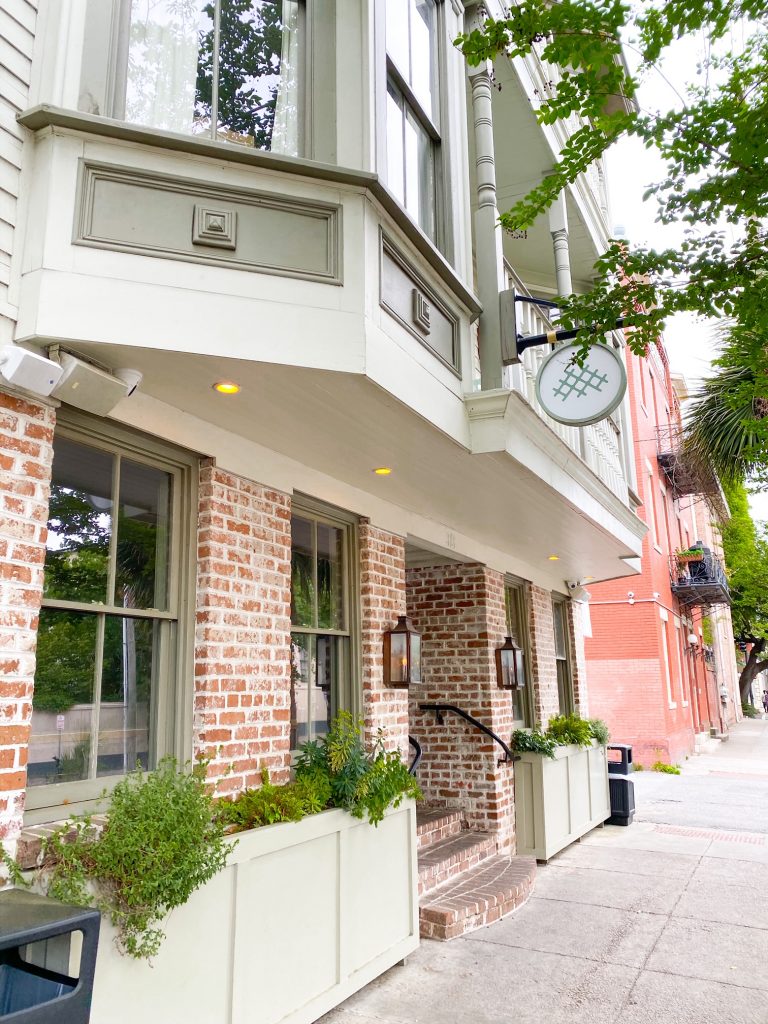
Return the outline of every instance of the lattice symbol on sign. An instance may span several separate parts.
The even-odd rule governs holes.
[[[563,376],[553,390],[553,397],[560,397],[564,403],[574,392],[579,397],[583,397],[590,388],[599,393],[608,382],[608,374],[602,374],[590,367],[586,362],[582,368],[576,362],[569,362],[565,368]]]

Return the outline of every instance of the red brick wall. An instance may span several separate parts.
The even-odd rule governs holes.
[[[505,640],[504,580],[501,574],[476,563],[407,570],[408,611],[422,636],[423,684],[411,688],[411,730],[423,745],[424,757],[418,776],[428,802],[438,805],[463,807],[471,827],[496,833],[501,848],[514,849],[514,795],[512,766],[496,764],[502,750],[491,740],[455,715],[446,715],[442,726],[436,723],[434,713],[419,711],[420,701],[456,703],[508,741],[511,733],[512,711],[509,694],[497,687],[494,650]]]
[[[274,782],[287,781],[290,761],[290,571],[291,546],[290,499],[287,495],[216,468],[209,460],[200,467],[194,717],[194,754],[210,759],[209,776],[216,780],[218,793],[234,793],[259,783],[261,766],[269,767]]]
[[[55,416],[52,409],[0,392],[0,837],[9,852],[13,851],[22,823],[35,662],[36,639],[42,593],[52,459],[52,444]]]
[[[383,676],[383,634],[397,624],[397,617],[406,613],[405,560],[404,539],[373,526],[365,520],[359,527],[362,666],[362,707],[367,742],[375,740],[379,729],[384,729],[386,746],[390,749],[400,749],[402,756],[408,759],[408,691],[401,689],[384,689]]]

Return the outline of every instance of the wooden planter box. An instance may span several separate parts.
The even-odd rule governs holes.
[[[606,748],[593,740],[590,748],[574,746],[557,747],[554,759],[532,752],[520,753],[521,760],[515,764],[515,787],[517,854],[533,856],[545,861],[610,817],[610,805]]]
[[[114,931],[104,919],[99,945],[91,1020],[96,1024],[165,1024],[180,1022],[190,1024],[309,1024],[412,952],[419,945],[415,804],[406,800],[375,828],[341,810],[330,810],[295,823],[283,823],[240,834],[225,869],[170,915],[162,948],[152,965],[120,955],[114,945]]]

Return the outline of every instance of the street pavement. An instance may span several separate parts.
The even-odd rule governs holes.
[[[425,941],[404,967],[394,968],[322,1019],[322,1024],[630,1024],[768,1024],[768,720],[752,720],[734,727],[728,742],[684,762],[681,777],[635,772],[638,813],[633,826],[599,828],[539,868],[534,894],[524,906],[504,920],[448,943]]]

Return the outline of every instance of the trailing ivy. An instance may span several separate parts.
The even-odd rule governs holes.
[[[95,905],[108,917],[117,930],[120,950],[135,958],[150,958],[158,952],[164,936],[161,924],[171,910],[187,902],[192,893],[225,866],[229,847],[225,840],[225,825],[214,812],[214,802],[205,785],[205,764],[180,768],[172,757],[161,760],[156,771],[145,775],[138,769],[119,781],[112,792],[109,814],[104,827],[96,828],[90,815],[73,816],[66,827],[54,833],[45,841],[41,878],[49,896],[79,906]]]

